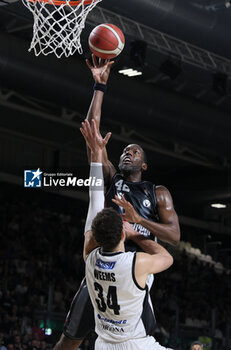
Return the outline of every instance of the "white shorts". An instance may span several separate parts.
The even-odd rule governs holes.
[[[121,343],[108,343],[104,341],[98,337],[95,343],[95,350],[146,350],[150,349],[155,350],[171,350],[173,349],[163,347],[151,336],[147,336],[143,338],[132,339]]]

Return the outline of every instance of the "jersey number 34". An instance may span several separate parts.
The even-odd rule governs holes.
[[[103,294],[103,289],[101,285],[99,283],[95,282],[94,285],[95,289],[98,293],[98,298],[100,299],[95,299],[99,310],[102,312],[105,312],[107,307],[113,310],[115,315],[119,315],[120,306],[118,304],[117,295],[117,291],[116,286],[109,286],[108,289],[107,297],[107,301],[106,303]]]

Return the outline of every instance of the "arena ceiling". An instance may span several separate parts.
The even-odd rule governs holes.
[[[172,0],[156,1],[151,0],[147,1],[130,0],[124,1],[103,0],[98,6],[102,10],[107,22],[120,23],[125,28],[126,44],[124,51],[114,64],[103,109],[103,129],[113,131],[113,136],[108,149],[113,162],[117,163],[120,151],[128,141],[139,143],[147,150],[150,167],[147,177],[154,182],[166,185],[173,193],[176,205],[180,214],[220,224],[221,229],[210,229],[221,233],[230,234],[231,230],[230,210],[231,206],[231,182],[230,178],[231,152],[231,90],[230,86],[231,64],[231,47],[229,41],[231,10],[228,1],[197,0],[177,1]],[[84,144],[77,129],[86,115],[92,92],[92,80],[84,61],[90,54],[87,43],[87,38],[93,26],[101,22],[102,13],[95,9],[89,18],[82,34],[83,56],[76,54],[72,57],[58,59],[51,55],[47,57],[36,57],[28,51],[32,33],[32,16],[20,1],[0,0],[0,112],[0,133],[24,140],[33,140],[44,145],[52,145],[58,150],[69,150],[81,161]],[[152,44],[148,42],[140,63],[135,62],[131,54],[131,48],[134,42],[141,40],[139,33],[145,29],[143,25],[147,26],[148,30],[155,30],[152,34],[155,38],[162,38],[163,42]],[[134,78],[129,78],[119,75],[118,70],[122,67],[139,64],[144,75]],[[227,203],[227,208],[218,212],[211,209],[209,205],[214,202]],[[194,57],[189,59],[187,52]]]

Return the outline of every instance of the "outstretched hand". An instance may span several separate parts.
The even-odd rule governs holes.
[[[134,230],[133,226],[129,223],[126,221],[124,221],[123,224],[123,228],[126,234],[126,239],[129,240],[133,238],[141,235],[141,234]]]
[[[125,199],[123,194],[121,194],[121,198],[120,198],[116,195],[115,194],[115,199],[112,199],[112,201],[123,208],[124,208],[125,212],[126,213],[122,214],[122,217],[129,222],[134,223],[139,223],[141,219],[140,215],[136,212],[132,204]]]
[[[88,59],[86,59],[86,63],[88,67],[91,71],[94,79],[96,83],[106,84],[109,77],[111,66],[113,65],[114,61],[106,60],[99,58],[98,61],[96,57],[93,53],[92,56],[92,65]]]
[[[91,120],[91,125],[88,120],[84,120],[86,121],[82,122],[82,126],[80,130],[87,144],[91,151],[96,153],[104,149],[104,148],[107,144],[111,136],[111,132],[107,133],[105,137],[106,138],[103,138],[97,129],[96,125],[95,120]]]

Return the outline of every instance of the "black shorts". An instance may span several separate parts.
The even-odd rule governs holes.
[[[74,297],[69,312],[68,312],[64,326],[64,332],[63,330],[64,335],[73,340],[83,339],[91,332],[95,330],[94,312],[93,307],[91,302],[86,284],[86,279],[84,278],[82,282],[78,291]]]
[[[74,298],[71,304],[70,310],[67,315],[63,331],[64,335],[71,339],[76,340],[84,339],[86,336],[95,330],[94,310],[91,302],[86,283],[86,279],[84,278],[79,289]],[[156,324],[156,321],[154,313],[149,301],[148,298],[149,293],[147,293],[144,301],[143,308],[142,319],[148,335],[153,335]]]

